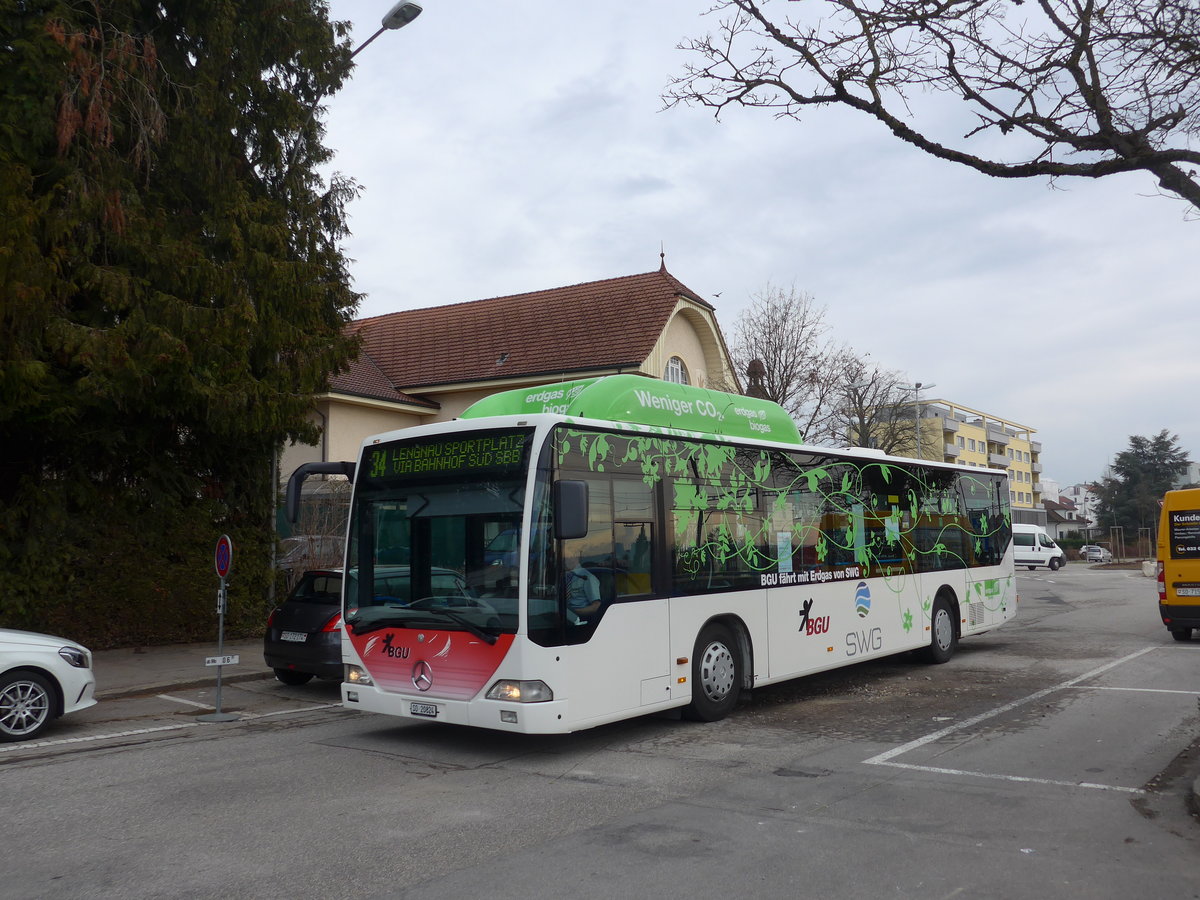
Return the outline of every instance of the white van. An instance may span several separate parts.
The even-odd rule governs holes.
[[[1016,566],[1026,565],[1031,571],[1039,566],[1047,566],[1051,571],[1055,571],[1067,561],[1064,551],[1052,540],[1041,526],[1025,524],[1012,524],[1014,552],[1014,562]]]

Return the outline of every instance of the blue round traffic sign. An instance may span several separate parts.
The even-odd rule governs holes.
[[[224,578],[228,575],[232,563],[233,549],[231,539],[226,535],[222,535],[217,541],[215,553],[215,569],[219,577]]]

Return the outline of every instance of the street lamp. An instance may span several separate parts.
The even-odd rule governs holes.
[[[423,10],[422,6],[410,0],[398,0],[381,19],[381,27],[360,45],[350,53],[350,61],[385,31],[403,28],[417,18]],[[277,563],[278,536],[277,503],[279,480],[278,472],[280,448],[276,447],[272,457],[271,471],[272,509],[272,531],[275,537],[271,555],[271,580],[269,588],[270,602],[274,604]],[[283,173],[285,178],[290,172],[295,162],[298,151],[303,141],[299,136],[289,155]],[[313,100],[305,123],[306,127],[315,116],[317,108],[325,93],[323,88]]]
[[[383,18],[379,29],[350,54],[350,59],[352,59],[386,30],[397,30],[412,22],[422,12],[423,8],[410,0],[402,0],[392,7]]]
[[[401,29],[414,20],[423,12],[423,7],[411,0],[399,0],[382,18],[380,28],[350,53],[349,59],[352,60],[385,31]],[[288,156],[287,164],[283,170],[284,176],[289,174],[293,166],[302,140],[298,139]],[[306,128],[315,116],[318,106],[325,94],[324,87],[314,99],[305,122]]]
[[[927,383],[917,382],[912,385],[896,385],[903,390],[911,390],[914,392],[915,404],[915,416],[914,420],[915,430],[915,454],[917,458],[923,458],[921,443],[920,420],[920,392],[922,388],[930,389],[937,386],[933,383]]]

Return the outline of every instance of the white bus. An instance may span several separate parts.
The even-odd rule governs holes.
[[[884,456],[877,451],[805,447],[787,413],[773,403],[634,376],[609,377],[496,394],[473,405],[460,420],[391,432],[366,440],[358,463],[301,466],[288,489],[293,510],[305,474],[338,470],[354,477],[343,595],[343,702],[350,709],[527,733],[568,732],[676,707],[692,719],[712,721],[728,715],[743,690],[914,649],[935,663],[949,660],[960,637],[997,627],[1017,613],[1006,474],[998,471]]]

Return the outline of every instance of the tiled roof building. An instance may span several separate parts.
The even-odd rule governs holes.
[[[370,434],[454,418],[476,400],[496,391],[606,374],[635,373],[716,388],[738,390],[738,382],[716,320],[714,307],[671,275],[663,265],[656,271],[513,295],[429,308],[403,311],[357,320],[348,327],[361,337],[363,352],[348,371],[334,378],[313,415],[325,433],[319,447],[295,446],[286,451],[280,473],[284,478],[301,462],[355,458],[362,439]]]

